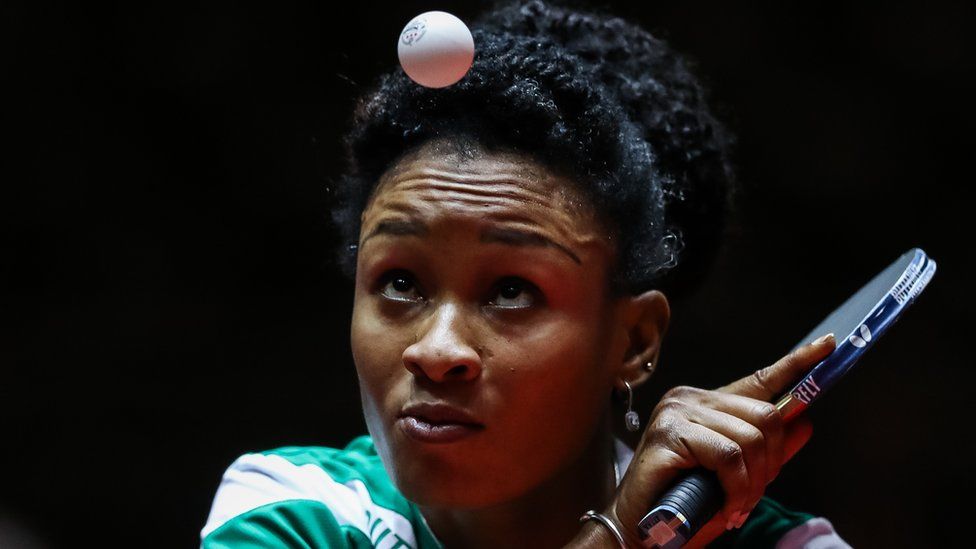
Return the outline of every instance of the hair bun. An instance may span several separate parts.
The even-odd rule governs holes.
[[[621,18],[590,8],[586,10],[539,0],[496,2],[474,25],[492,32],[547,38],[589,64],[587,70],[615,95],[623,109],[638,127],[657,159],[657,168],[661,171],[667,223],[673,236],[666,244],[677,256],[677,266],[657,284],[668,287],[673,293],[696,287],[706,273],[721,246],[727,218],[731,209],[735,183],[730,158],[732,137],[710,112],[703,87],[689,69],[685,60],[665,43],[642,28]]]

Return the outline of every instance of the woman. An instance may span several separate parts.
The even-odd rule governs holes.
[[[707,111],[701,88],[674,52],[640,28],[611,16],[575,11],[535,1],[498,6],[472,25],[477,51],[473,67],[461,82],[439,91],[419,87],[398,70],[387,74],[358,107],[346,140],[349,164],[334,217],[347,242],[339,258],[356,285],[350,337],[368,431],[342,448],[292,447],[241,456],[226,472],[202,535],[204,547],[590,547],[641,546],[635,525],[681,471],[700,466],[716,471],[727,495],[724,506],[689,545],[790,546],[846,547],[826,520],[787,510],[762,495],[766,485],[807,441],[812,428],[805,418],[786,425],[770,402],[834,347],[832,336],[819,339],[770,366],[719,389],[674,388],[655,408],[635,450],[612,433],[622,422],[611,401],[626,400],[652,376],[669,320],[669,305],[660,285],[691,284],[717,247],[732,182],[726,133]],[[639,429],[639,416],[629,412],[626,426]],[[596,520],[578,520],[589,509]]]

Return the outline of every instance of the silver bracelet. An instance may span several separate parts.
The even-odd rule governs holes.
[[[585,514],[581,516],[579,520],[581,523],[587,521],[585,520],[593,519],[597,520],[603,524],[608,528],[619,543],[621,549],[627,549],[624,539],[617,527],[608,517],[593,510],[589,510]]]

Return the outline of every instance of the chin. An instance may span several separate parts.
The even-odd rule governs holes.
[[[489,507],[518,497],[522,491],[511,485],[501,485],[484,476],[463,478],[428,472],[422,475],[412,474],[398,475],[394,481],[399,490],[407,499],[420,506],[438,508],[473,509]]]
[[[407,440],[391,449],[392,467],[387,467],[398,490],[408,499],[418,505],[441,508],[482,508],[516,498],[527,490],[521,478],[510,467],[491,457],[491,450],[480,445],[451,444],[435,445],[419,445],[415,442]]]

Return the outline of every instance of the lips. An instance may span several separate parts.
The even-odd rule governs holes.
[[[399,418],[410,417],[418,418],[431,425],[456,424],[482,428],[485,426],[471,414],[462,409],[454,407],[442,402],[419,402],[417,403],[411,403],[404,407],[398,416]]]
[[[401,412],[396,422],[401,431],[415,441],[426,444],[443,444],[461,441],[482,432],[485,427],[471,414],[463,410],[441,402],[420,402],[408,404]]]

